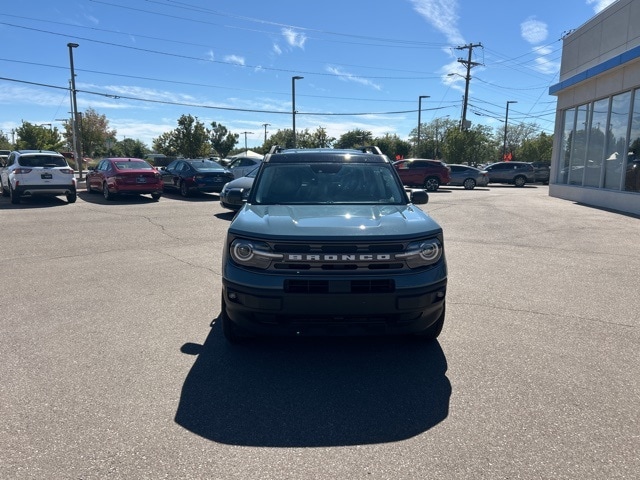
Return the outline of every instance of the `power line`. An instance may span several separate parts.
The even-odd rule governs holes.
[[[76,92],[118,100],[122,99],[127,100],[138,101],[156,104],[163,104],[168,105],[229,111],[271,114],[281,114],[290,115],[291,111],[265,110],[240,108],[232,107],[225,107],[195,103],[169,101],[144,98],[125,95],[104,93],[87,90],[77,89]],[[380,112],[344,112],[340,113],[334,112],[296,112],[300,115],[317,116],[359,116],[382,115],[390,115],[414,113],[418,110],[417,109],[407,110]],[[21,80],[4,77],[0,77],[0,80],[2,80],[39,86],[44,87],[68,90],[69,88],[52,85]],[[443,109],[449,107],[438,107],[430,109],[425,108],[426,111],[433,111]]]

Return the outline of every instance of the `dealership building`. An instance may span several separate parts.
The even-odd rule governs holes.
[[[549,93],[557,97],[557,110],[555,126],[551,176],[549,191],[551,196],[598,207],[640,215],[640,0],[618,0],[580,27],[564,37],[559,83],[550,87]]]

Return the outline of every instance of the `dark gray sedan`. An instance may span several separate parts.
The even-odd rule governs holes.
[[[448,164],[451,170],[450,175],[451,179],[448,186],[462,186],[466,189],[472,190],[477,186],[482,187],[487,186],[489,182],[489,177],[486,171],[473,167],[465,165]]]
[[[166,190],[171,189],[179,191],[182,196],[186,197],[194,193],[219,193],[224,185],[235,177],[228,169],[213,161],[208,159],[177,159],[159,170],[162,177],[163,187]]]
[[[225,184],[220,193],[220,205],[224,208],[232,210],[239,210],[248,196],[258,170],[260,166],[257,166],[246,175],[231,181]],[[229,194],[232,191],[240,191],[242,200],[243,201],[237,202],[237,197],[231,198]]]

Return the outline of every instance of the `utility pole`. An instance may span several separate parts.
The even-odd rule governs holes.
[[[471,60],[472,56],[473,48],[478,47],[482,47],[481,43],[474,44],[470,43],[470,44],[457,47],[455,48],[458,50],[468,49],[468,54],[467,59],[459,58],[458,62],[463,64],[466,68],[465,85],[465,90],[463,106],[463,110],[461,126],[461,131],[464,131],[466,128],[466,117],[468,100],[469,86],[471,78],[470,73],[471,68],[482,64]]]
[[[267,127],[270,126],[271,126],[271,124],[265,123],[261,125],[264,127],[264,144],[266,144],[267,138]]]
[[[79,171],[79,179],[82,180],[83,176],[82,170],[83,168],[81,154],[81,150],[79,146],[78,117],[76,93],[75,77],[73,57],[73,48],[80,46],[76,43],[69,43],[67,44],[69,51],[70,62],[71,82],[72,114],[73,143],[74,141],[73,149],[74,157],[76,165]]]
[[[247,134],[253,134],[254,132],[245,131],[240,133],[244,134],[245,140],[245,156],[248,152],[247,143]]]

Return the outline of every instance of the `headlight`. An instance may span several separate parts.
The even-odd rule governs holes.
[[[396,255],[396,258],[405,260],[407,264],[410,268],[418,268],[428,266],[436,263],[442,258],[443,250],[442,243],[437,238],[409,243],[406,253]]]
[[[271,253],[269,246],[263,242],[259,242],[242,239],[235,239],[230,246],[230,255],[234,262],[240,265],[244,266],[264,269],[268,268],[273,260],[281,260],[284,255]]]

